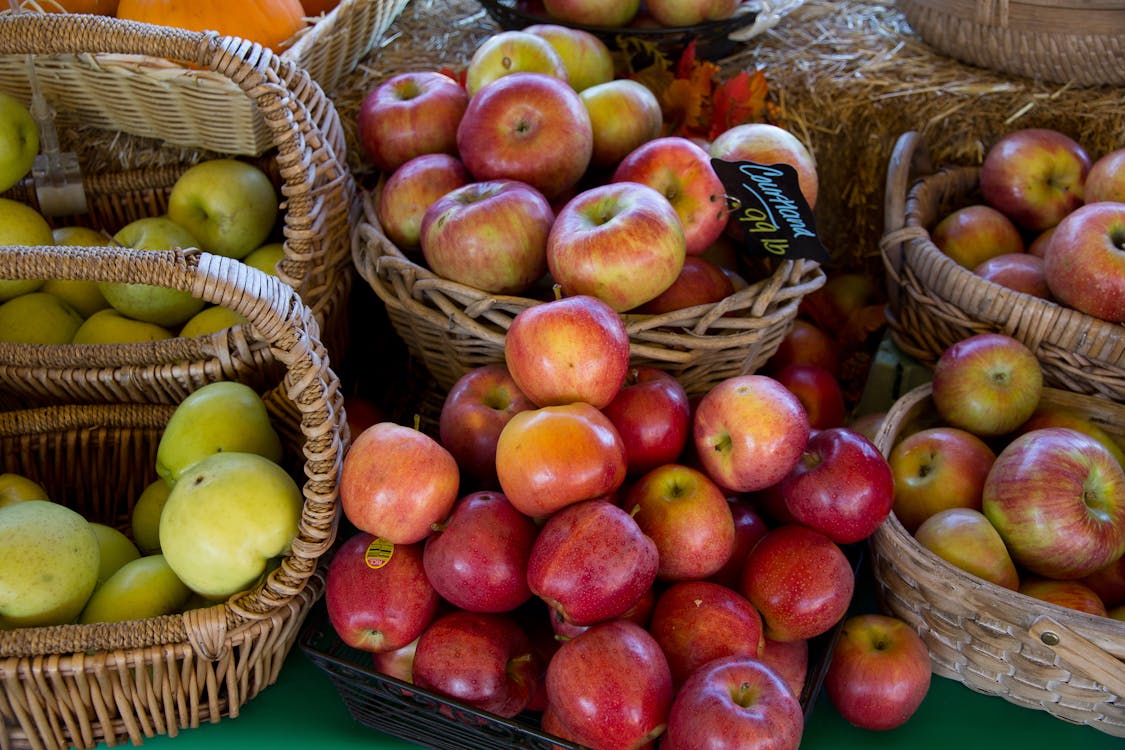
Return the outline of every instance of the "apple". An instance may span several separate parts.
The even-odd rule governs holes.
[[[645,591],[637,602],[616,618],[630,621],[648,629],[656,601],[656,586],[654,585]],[[563,618],[562,614],[556,609],[550,609],[548,617],[553,640],[557,646],[560,642],[573,638],[593,625],[577,625]]]
[[[533,545],[528,563],[527,579],[532,592],[550,606],[563,620],[576,625],[589,625],[617,618],[634,606],[651,587],[656,578],[659,562],[656,544],[643,533],[633,517],[619,507],[603,500],[587,500],[564,508],[547,519]]]
[[[438,431],[439,441],[453,456],[462,473],[483,488],[494,489],[500,487],[496,472],[496,448],[500,433],[512,416],[521,411],[536,408],[534,403],[521,391],[504,364],[494,363],[474,367],[457,379],[446,395],[439,412]]]
[[[1125,451],[1119,443],[1098,424],[1085,414],[1070,410],[1061,405],[1042,404],[1018,429],[1015,435],[1044,427],[1065,427],[1082,432],[1094,438],[1110,451],[1121,465],[1125,466]]]
[[[884,421],[887,413],[886,409],[853,416],[848,420],[847,426],[871,440],[874,441],[876,436]]]
[[[362,99],[356,117],[357,137],[363,152],[375,167],[384,172],[390,173],[413,157],[429,153],[457,154],[456,132],[468,105],[469,94],[453,78],[436,71],[405,71],[391,76],[371,89]]]
[[[709,154],[703,148],[686,138],[677,136],[664,136],[647,141],[625,156],[616,167],[611,178],[612,182],[636,182],[647,185],[662,193],[674,207],[683,227],[686,253],[690,255],[702,254],[724,231],[728,218],[726,190],[711,164]]]
[[[894,496],[893,512],[906,530],[912,534],[924,520],[940,511],[952,508],[970,508],[980,511],[983,485],[996,456],[992,448],[980,438],[966,430],[944,425],[937,425],[908,434],[893,446],[888,457],[894,481]]]
[[[789,514],[795,521],[822,532],[839,545],[857,542],[869,537],[891,512],[894,496],[894,480],[890,464],[872,441],[846,426],[818,430],[809,439],[799,459],[790,471],[778,484],[778,490]]]
[[[660,136],[663,128],[663,113],[658,99],[651,89],[636,80],[619,78],[590,86],[579,91],[579,96],[586,108],[591,122],[593,141],[591,165],[604,168],[613,167],[632,151],[643,144]]]
[[[37,291],[22,294],[0,303],[0,341],[11,343],[41,345],[62,345],[72,343],[74,337],[84,324],[81,314],[61,298],[47,292]]]
[[[826,329],[804,318],[796,318],[774,352],[767,361],[764,368],[766,374],[774,374],[790,364],[803,364],[818,365],[839,378],[840,372],[840,344]]]
[[[1051,299],[1051,294],[1046,280],[1044,259],[1028,252],[998,254],[982,262],[972,270],[977,276],[1010,289],[1044,299]]]
[[[1084,183],[1091,166],[1091,160],[1084,148],[1072,138],[1056,130],[1045,128],[1025,128],[1002,135],[987,151],[979,173],[980,191],[986,203],[1001,211],[1022,228],[1032,232],[1039,232],[1059,223],[1061,219],[1082,204],[1084,199]]]
[[[851,616],[844,623],[832,651],[824,682],[824,689],[833,705],[845,720],[860,728],[879,731],[889,730],[903,725],[912,717],[928,694],[932,673],[931,659],[925,642],[906,622],[896,617],[877,613],[864,613]]]
[[[0,92],[0,153],[3,157],[0,161],[0,193],[4,192],[19,182],[30,173],[36,156],[39,152],[39,134],[38,127],[29,110],[22,102],[7,94]]]
[[[475,612],[505,612],[513,610],[532,597],[527,581],[528,560],[539,529],[532,519],[516,510],[501,492],[481,491],[469,494],[458,500],[448,518],[436,527],[425,543],[423,562],[427,577],[441,596],[456,607]]]
[[[344,395],[345,420],[347,424],[350,436],[357,436],[364,430],[377,423],[390,420],[387,413],[380,405],[367,396],[355,392]]]
[[[615,620],[598,624],[561,645],[549,663],[546,676],[548,704],[559,726],[578,743],[593,748],[641,748],[658,737],[664,730],[673,698],[673,683],[668,663],[655,639],[643,628],[627,620]]]
[[[764,375],[748,374],[723,379],[704,394],[697,405],[693,419],[693,443],[700,463],[707,474],[721,487],[738,492],[748,492],[763,489],[781,480],[796,465],[809,438],[810,428],[807,414],[797,396],[775,379]]]
[[[531,72],[514,72],[499,78],[473,95],[457,129],[456,144],[462,161],[477,180],[511,179],[523,181],[538,189],[551,201],[575,186],[586,171],[592,154],[592,127],[588,113],[578,94],[562,79],[548,74]],[[550,45],[537,37],[528,35],[550,49]]]
[[[1017,564],[1038,576],[1073,580],[1085,576],[1125,555],[1125,471],[1108,450],[1089,435],[1066,428],[1044,428],[1021,434],[1001,449],[986,480],[982,494],[982,512],[996,528]]]
[[[589,295],[602,300],[618,311],[631,310],[652,299],[672,285],[682,269],[686,255],[684,231],[675,209],[665,196],[649,186],[631,182],[616,182],[587,189],[579,193],[559,210],[548,238],[547,253],[548,268],[565,295]]]
[[[340,505],[345,516],[357,529],[377,535],[397,544],[408,544],[421,541],[430,534],[432,524],[445,520],[458,497],[460,475],[456,460],[441,444],[420,430],[388,422],[379,422],[354,437],[343,459],[339,484]]]
[[[1027,253],[1044,259],[1046,252],[1050,239],[1053,235],[1057,225],[1056,225],[1035,234],[1027,246]]]
[[[678,582],[669,587],[657,598],[649,629],[667,658],[674,685],[681,686],[694,671],[712,660],[732,655],[760,657],[763,650],[762,620],[756,609],[738,592],[716,583],[696,580]]]
[[[375,670],[380,673],[407,683],[413,683],[413,662],[417,646],[418,638],[403,647],[389,651],[372,653],[372,664]]]
[[[435,201],[451,191],[472,182],[472,177],[458,158],[446,153],[427,153],[412,158],[402,164],[391,173],[378,193],[376,212],[379,222],[387,237],[400,249],[408,250],[420,248],[422,218],[427,210]]]
[[[200,248],[212,253],[241,259],[264,243],[272,231],[279,212],[279,197],[269,176],[256,165],[235,158],[213,158],[192,165],[177,178],[168,196],[167,217],[184,227],[200,242]]]
[[[593,33],[580,28],[550,23],[536,23],[523,27],[523,31],[543,38],[552,46],[562,61],[568,82],[574,90],[580,93],[589,87],[605,83],[614,79],[614,62],[612,54],[605,42]]]
[[[933,228],[930,235],[931,241],[946,255],[966,269],[972,270],[988,259],[1002,254],[1023,253],[1025,248],[1021,233],[1011,219],[995,208],[982,204],[974,204],[953,211],[944,216]]]
[[[0,473],[0,508],[20,502],[31,500],[50,500],[46,490],[41,483],[17,472],[5,471]]]
[[[431,270],[442,277],[494,294],[517,294],[525,291],[545,273],[547,239],[554,220],[554,212],[545,197],[536,188],[517,180],[494,179],[469,183],[449,191],[434,201],[423,213],[419,237],[422,253]]]
[[[27,205],[11,199],[0,197],[0,243],[5,245],[46,246],[54,244],[51,226],[41,213]],[[45,279],[0,279],[0,302],[6,301],[22,294],[36,291],[44,285]]]
[[[1042,368],[1034,353],[1020,340],[1003,333],[978,333],[959,340],[942,351],[933,369],[932,384],[932,400],[939,417],[949,425],[963,429],[980,437],[991,437],[1007,434],[1019,427],[1038,408],[1043,386]]]
[[[815,161],[807,146],[791,132],[781,127],[766,123],[744,123],[733,127],[720,134],[712,141],[709,151],[711,157],[733,162],[746,161],[764,165],[783,163],[791,166],[796,170],[800,190],[810,209],[815,208],[818,191],[818,179]]]
[[[575,402],[567,405],[550,406],[518,412],[504,426],[497,441],[496,468],[501,489],[515,507],[530,517],[544,517],[578,501],[610,496],[620,488],[626,478],[626,462],[623,444],[611,421],[595,407],[585,402]]]
[[[645,6],[650,16],[662,27],[679,27],[694,26],[707,22],[726,20],[732,16],[739,5],[739,0],[646,0]]]
[[[730,276],[719,266],[701,256],[688,255],[677,277],[669,287],[658,295],[636,309],[639,314],[660,315],[695,306],[716,304],[735,292],[734,284]]]
[[[548,15],[554,19],[576,25],[600,27],[623,27],[628,25],[638,13],[641,4],[640,0],[625,0],[608,3],[603,0],[543,0],[543,5]]]
[[[711,661],[695,671],[679,689],[668,715],[667,730],[661,745],[661,750],[737,750],[748,748],[763,750],[798,750],[804,730],[804,717],[798,700],[785,682],[771,667],[754,657],[733,655]]]
[[[744,496],[736,494],[727,497],[735,529],[735,541],[730,559],[717,572],[709,576],[707,580],[737,589],[745,559],[753,547],[769,529],[769,525],[754,503]]]
[[[609,418],[620,436],[625,449],[627,473],[633,476],[639,476],[663,464],[674,462],[681,454],[687,442],[691,424],[691,409],[688,395],[683,385],[670,373],[652,366],[638,365],[629,369],[624,382],[612,400],[602,408],[602,412]]]
[[[193,593],[177,576],[160,553],[141,557],[133,546],[132,557],[126,561],[117,560],[119,565],[107,578],[99,581],[77,620],[81,624],[147,619],[182,612]],[[132,546],[127,537],[118,532],[123,544]],[[116,530],[111,527],[99,526],[103,529]],[[99,524],[92,524],[96,530]],[[105,549],[103,546],[103,566]]]
[[[1115,323],[1125,322],[1125,203],[1099,202],[1080,206],[1060,221],[1050,241],[1044,260],[1044,274],[1051,294],[1061,302],[1085,313]]]
[[[519,72],[543,73],[568,83],[568,72],[562,57],[547,38],[521,30],[502,30],[486,37],[471,55],[465,71],[465,88],[471,98],[488,84],[508,75]]]
[[[1093,203],[1105,201],[1125,202],[1125,146],[1104,154],[1093,162],[1084,184],[1084,199],[1086,203]]]
[[[1015,590],[1019,585],[1019,574],[1003,541],[996,529],[980,510],[966,507],[952,507],[937,512],[924,520],[913,533],[920,545],[951,564],[971,574],[1004,588]]]
[[[738,589],[762,615],[766,637],[783,641],[811,638],[826,632],[839,622],[847,611],[855,586],[855,574],[842,549],[822,532],[797,524],[783,524],[772,529],[755,545],[745,561]]]
[[[1114,562],[1102,567],[1083,577],[1080,581],[1090,587],[1105,604],[1109,608],[1116,607],[1125,603],[1125,555]]]
[[[804,407],[812,430],[821,430],[844,426],[847,414],[843,387],[838,378],[829,370],[819,365],[813,364],[793,363],[775,372],[772,376],[796,395]]]
[[[1034,577],[1028,577],[1019,585],[1019,593],[1066,608],[1106,618],[1108,614],[1105,604],[1090,587],[1078,580],[1062,580]]]
[[[504,359],[511,377],[530,401],[539,406],[561,405],[581,401],[600,409],[612,401],[624,383],[629,371],[629,335],[623,319],[609,304],[595,297],[579,294],[525,307],[512,320],[504,339]]]
[[[809,668],[809,640],[780,641],[764,638],[762,651],[760,658],[763,663],[773,669],[785,682],[797,698],[801,699],[804,690]]]
[[[885,323],[885,302],[880,293],[880,288],[873,275],[859,272],[831,273],[824,284],[802,298],[798,310],[841,342],[863,342],[871,331]]]

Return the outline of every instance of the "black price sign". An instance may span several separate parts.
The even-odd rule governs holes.
[[[788,259],[805,258],[827,265],[830,256],[816,234],[812,212],[800,189],[796,168],[784,163],[767,165],[746,161],[733,162],[715,158],[710,161],[724,185],[731,211],[731,223],[737,233],[743,249],[752,257],[770,257]]]

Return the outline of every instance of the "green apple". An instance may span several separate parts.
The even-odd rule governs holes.
[[[40,290],[55,294],[70,303],[86,319],[95,312],[109,306],[95,281],[80,279],[47,279]],[[108,246],[112,244],[110,237],[88,227],[80,226],[67,226],[53,229],[54,244],[65,246]]]
[[[284,244],[280,242],[272,242],[258,247],[242,259],[244,263],[272,275],[277,275],[276,265],[284,256]]]
[[[147,485],[138,497],[131,514],[131,529],[134,542],[143,554],[152,554],[160,551],[159,538],[159,519],[170,490],[170,485],[162,479],[158,478]]]
[[[46,292],[36,291],[17,296],[0,304],[0,341],[25,344],[61,345],[70,343],[83,322],[82,315],[61,298]]]
[[[90,527],[94,531],[99,546],[100,560],[97,577],[97,586],[101,586],[119,569],[127,563],[140,557],[140,553],[136,545],[122,532],[110,526],[95,522],[90,522]]]
[[[0,590],[0,629],[54,625],[72,622],[78,616],[95,587],[99,565],[99,547],[95,533],[82,515],[60,504],[42,500],[29,500],[0,508]]]
[[[213,600],[224,599],[253,585],[266,570],[270,560],[288,552],[298,527],[304,497],[295,480],[278,464],[258,454],[225,451],[212,454],[193,464],[172,487],[160,518],[159,533],[161,548],[172,569],[194,591]]]
[[[0,508],[19,502],[30,500],[51,500],[47,492],[41,484],[21,474],[13,472],[2,472],[0,476]]]
[[[163,555],[156,554],[136,558],[127,562],[93,592],[79,618],[80,623],[117,622],[154,617],[178,612],[192,595],[192,591],[176,576]]]
[[[25,204],[10,199],[0,198],[0,245],[44,246],[54,244],[51,229],[43,215]],[[41,279],[0,279],[0,301],[8,300],[16,296],[37,290],[45,281]]]
[[[191,466],[209,455],[224,451],[256,453],[275,463],[281,461],[282,447],[280,438],[270,421],[268,412],[259,394],[246,384],[230,381],[219,381],[204,385],[187,396],[176,408],[165,427],[157,448],[156,471],[168,484],[174,484]]]
[[[0,192],[4,192],[22,180],[30,171],[39,149],[39,134],[37,125],[28,109],[23,103],[9,95],[0,92]]]
[[[74,334],[72,344],[111,344],[136,343],[168,339],[173,337],[173,333],[166,328],[154,323],[129,318],[111,307],[93,313],[83,322]]]
[[[201,162],[190,167],[175,181],[169,194],[167,216],[190,230],[202,243],[202,248],[213,253],[240,259],[265,242],[272,230],[279,211],[278,195],[268,175],[255,165],[235,159],[219,158]]]
[[[247,319],[239,313],[227,307],[216,305],[211,305],[203,309],[187,321],[179,331],[179,337],[187,338],[214,333],[228,328],[247,323]]]
[[[148,284],[135,284],[103,282],[97,286],[112,307],[128,317],[165,326],[179,326],[205,306],[206,302],[182,291]],[[200,242],[190,231],[166,216],[155,216],[134,220],[120,229],[114,237],[116,242],[132,248],[146,250],[165,250],[175,248],[200,248]]]

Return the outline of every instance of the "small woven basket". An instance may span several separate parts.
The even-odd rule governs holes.
[[[243,155],[259,155],[275,144],[269,111],[258,108],[239,80],[201,62],[198,52],[160,48],[157,43],[113,49],[79,45],[33,48],[37,77],[48,101],[68,100],[74,103],[68,116],[69,122],[158,139],[179,146]],[[306,71],[323,89],[330,91],[370,52],[409,0],[342,0],[336,8],[299,33],[292,45],[279,53],[283,62]],[[0,89],[23,96],[30,90],[26,59],[14,49],[0,48]],[[60,14],[22,13],[44,24]]]
[[[1090,726],[1112,735],[1125,736],[1125,622],[1068,609],[1003,588],[961,570],[922,547],[892,514],[875,532],[868,543],[881,608],[909,622],[927,643],[935,674],[957,680],[978,692],[999,696],[1015,704],[1048,712],[1061,719]],[[930,383],[911,390],[892,405],[874,439],[877,446],[888,457],[895,444],[912,432],[937,423]],[[1041,401],[1086,416],[1119,441],[1125,440],[1125,406],[1094,397],[1047,387]]]
[[[255,161],[276,179],[282,198],[284,254],[277,268],[278,276],[297,290],[319,320],[323,341],[334,354],[342,353],[348,341],[347,301],[354,278],[349,236],[358,208],[354,181],[346,164],[345,136],[333,104],[307,73],[263,48],[232,38],[79,14],[17,14],[0,16],[0,53],[143,50],[193,61],[236,85],[268,125],[274,149]],[[199,338],[95,348],[64,345],[54,347],[0,344],[0,391],[24,395],[39,404],[56,384],[65,384],[65,399],[79,401],[132,400],[174,402],[199,385],[215,379],[268,379],[269,347],[246,325]],[[190,164],[85,172],[83,178],[90,214],[52,219],[56,224],[84,224],[113,233],[131,220],[165,213],[172,184]],[[108,383],[97,369],[123,363],[136,368],[136,378]],[[37,208],[34,187],[25,182],[5,195]],[[81,112],[83,104],[62,93],[53,105],[61,111]],[[239,117],[233,113],[213,117],[212,127],[231,127]],[[45,258],[28,278],[46,278],[52,270]]]
[[[1125,328],[1059,304],[1013,290],[983,279],[955,262],[933,244],[928,230],[950,210],[979,201],[979,166],[951,166],[931,172],[925,147],[919,134],[910,131],[900,136],[888,165],[885,214],[885,232],[880,243],[887,278],[889,305],[888,316],[892,338],[901,350],[927,364],[933,364],[946,348],[965,337],[982,332],[1001,332],[1019,339],[1038,356],[1047,384],[1075,392],[1100,395],[1119,403],[1125,400]]]
[[[413,357],[424,364],[444,393],[467,371],[484,364],[504,362],[504,338],[513,318],[523,310],[542,301],[525,297],[493,295],[443,278],[405,256],[383,233],[376,214],[377,190],[363,194],[364,214],[356,229],[353,253],[358,272],[385,304],[392,324]],[[779,262],[769,275],[717,303],[686,308],[659,315],[624,314],[633,364],[657,366],[678,378],[690,395],[700,394],[725,378],[758,370],[775,351],[795,320],[801,298],[823,285],[826,279],[818,262],[798,259]]]
[[[1088,86],[1125,85],[1125,1],[1111,0],[896,0],[896,4],[912,28],[929,44],[943,54],[980,67],[1058,83]]]
[[[337,483],[347,431],[338,379],[330,368],[315,318],[292,289],[271,276],[233,260],[204,253],[141,251],[124,248],[1,248],[4,274],[20,277],[39,265],[39,254],[50,255],[60,268],[108,281],[160,278],[165,285],[237,310],[251,320],[285,368],[283,378],[262,396],[285,449],[283,462],[302,486],[304,503],[292,549],[260,584],[216,605],[179,614],[116,623],[74,624],[0,631],[0,748],[46,750],[132,742],[237,715],[242,705],[274,681],[308,611],[324,589],[322,559],[333,543],[338,523]],[[0,452],[4,471],[17,472],[40,482],[52,498],[94,520],[128,532],[131,510],[143,487],[156,479],[155,458],[159,439],[174,404],[66,404],[0,413]]]

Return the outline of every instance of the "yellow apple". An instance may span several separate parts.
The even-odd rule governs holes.
[[[187,321],[179,331],[179,337],[189,338],[213,333],[239,325],[247,323],[247,319],[239,313],[227,307],[216,305],[211,305],[203,309]]]
[[[156,554],[137,558],[128,562],[121,567],[93,592],[79,618],[80,623],[117,622],[154,617],[178,612],[192,595],[192,591],[176,576],[163,555]]]
[[[566,70],[569,83],[578,92],[595,85],[613,80],[615,73],[612,53],[604,41],[593,33],[579,28],[551,23],[538,23],[527,26],[522,30],[546,39],[559,55]]]
[[[276,266],[284,255],[284,244],[280,242],[273,242],[258,247],[243,258],[243,262],[249,265],[272,275],[277,275]]]
[[[21,474],[13,472],[0,473],[0,508],[19,502],[30,500],[50,500],[46,490],[41,484]]]
[[[63,299],[47,292],[36,291],[17,296],[0,304],[0,341],[25,344],[61,345],[70,343],[83,322],[82,316]]]
[[[116,344],[148,342],[172,338],[174,334],[165,327],[149,322],[132,319],[110,307],[93,313],[83,322],[74,334],[72,344]]]
[[[97,578],[97,586],[104,584],[117,570],[127,563],[140,557],[140,553],[135,544],[122,532],[110,526],[95,522],[90,522],[90,526],[98,540],[100,559]]]
[[[202,244],[202,249],[217,254],[240,259],[265,242],[272,230],[279,211],[278,195],[268,175],[254,164],[230,158],[219,158],[200,162],[187,169],[175,182],[169,195],[167,214],[169,218],[189,230]]]
[[[159,538],[159,519],[170,490],[170,485],[162,479],[156,479],[145,487],[136,501],[131,514],[131,529],[134,542],[143,554],[152,554],[160,551]]]
[[[0,192],[4,192],[19,182],[30,172],[39,148],[39,134],[38,127],[29,110],[22,102],[0,91]]]
[[[44,246],[54,244],[50,226],[41,214],[25,204],[10,199],[0,198],[0,245]],[[0,301],[8,300],[16,296],[37,290],[45,282],[41,279],[36,280],[14,279],[0,279]]]

